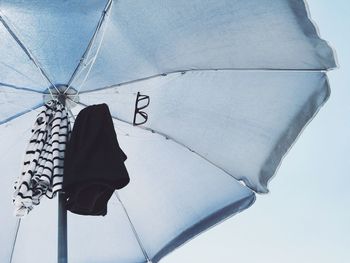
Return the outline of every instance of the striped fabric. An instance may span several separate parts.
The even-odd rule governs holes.
[[[63,166],[66,143],[70,133],[70,124],[67,112],[64,106],[58,102],[54,101],[49,101],[44,106],[44,110],[38,114],[36,121],[32,130],[32,133],[24,158],[22,173],[15,183],[15,189],[13,201],[15,208],[15,214],[18,218],[24,216],[30,212],[34,206],[39,204],[42,196],[45,195],[50,199],[54,197],[57,191],[62,188],[63,174]]]

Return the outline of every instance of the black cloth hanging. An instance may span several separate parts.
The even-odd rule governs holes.
[[[115,189],[119,189],[125,187],[130,180],[124,161],[128,158],[119,146],[113,124],[112,118],[109,110],[107,104],[100,104],[86,107],[77,116],[66,151],[64,166],[63,188],[66,198],[66,208],[73,213],[84,215],[107,215],[107,204]]]

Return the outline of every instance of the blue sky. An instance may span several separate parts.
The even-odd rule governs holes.
[[[306,263],[314,262],[321,263],[329,262],[340,263],[350,262],[350,254],[347,250],[350,243],[350,193],[348,189],[350,184],[350,84],[350,48],[348,43],[350,37],[348,33],[350,26],[350,2],[346,0],[308,0],[312,18],[318,26],[322,38],[326,39],[336,51],[340,68],[329,73],[332,94],[329,100],[305,130],[282,163],[277,175],[270,184],[270,194],[258,197],[256,202],[251,208],[213,228],[178,249],[161,261],[165,263],[192,262],[210,263],[214,262],[265,263],[287,263],[291,262]]]

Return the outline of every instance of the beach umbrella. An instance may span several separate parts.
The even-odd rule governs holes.
[[[305,2],[301,0],[199,0],[188,1],[156,0],[113,1],[1,0],[0,5],[0,161],[2,170],[1,187],[0,262],[7,262],[67,262],[102,263],[113,262],[133,263],[140,262],[156,262],[173,250],[205,230],[253,205],[256,193],[268,193],[268,183],[275,173],[283,157],[306,125],[330,96],[326,71],[336,67],[333,51],[325,41],[321,39],[311,19]],[[32,126],[44,103],[52,98],[65,101],[72,118],[86,105],[107,103],[114,118],[114,124],[120,145],[129,158],[125,161],[130,177],[130,184],[115,193],[109,202],[108,213],[105,217],[80,216],[68,213],[68,232],[65,232],[66,212],[61,198],[43,200],[25,219],[14,218],[12,199],[13,185],[20,172],[22,159]],[[67,252],[66,233],[68,234],[68,257]]]

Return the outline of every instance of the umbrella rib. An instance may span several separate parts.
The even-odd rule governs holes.
[[[22,72],[18,69],[17,69],[14,67],[8,64],[1,61],[0,62],[1,64],[11,70],[24,77],[30,81],[32,82],[36,82],[40,86],[43,84],[40,82],[37,81],[39,80],[35,80]]]
[[[18,219],[17,221],[15,235],[13,241],[11,252],[9,263],[11,263],[13,258],[14,252],[15,247],[16,243],[19,230],[21,221],[21,219]]]
[[[99,32],[101,30],[103,23],[106,19],[107,14],[108,12],[111,8],[113,1],[114,0],[109,0],[106,5],[99,20],[93,35],[89,42],[89,43],[80,60],[78,65],[76,67],[68,82],[66,90],[63,92],[65,93],[68,91],[71,86],[72,83],[75,79],[81,72],[83,70],[80,70],[82,65],[84,65],[84,63],[90,52]],[[90,71],[92,66],[93,65],[90,65]],[[95,59],[90,63],[93,64],[94,60]]]
[[[45,71],[39,64],[32,54],[28,48],[26,48],[24,44],[18,37],[15,33],[10,27],[1,14],[0,12],[0,21],[8,32],[19,46],[25,53],[28,57],[34,64],[38,69],[43,77],[55,88],[57,92],[59,92],[57,88],[48,76],[48,75]]]
[[[282,72],[325,72],[331,69],[295,69],[288,69],[266,68],[267,69],[259,68],[212,68],[214,69],[206,68],[202,68],[200,69],[195,69],[177,70],[161,73],[145,77],[140,78],[111,85],[91,90],[80,91],[80,94],[91,92],[104,90],[118,87],[130,84],[148,80],[159,77],[164,77],[173,74],[177,74],[179,73],[184,74],[188,72],[214,71],[238,71],[269,72],[271,71]]]
[[[117,191],[113,192],[117,199],[120,203],[125,213],[130,225],[134,235],[146,260],[146,262],[152,263],[145,249],[137,232],[126,209],[126,208],[117,192]]]
[[[23,115],[29,112],[34,111],[38,108],[44,105],[44,103],[40,103],[32,107],[25,109],[25,110],[18,113],[7,118],[3,120],[0,120],[0,126],[6,123]]]
[[[31,88],[22,87],[7,83],[0,82],[0,86],[2,86],[13,89],[18,90],[20,90],[32,92],[43,94],[43,92],[41,91],[35,90]]]

